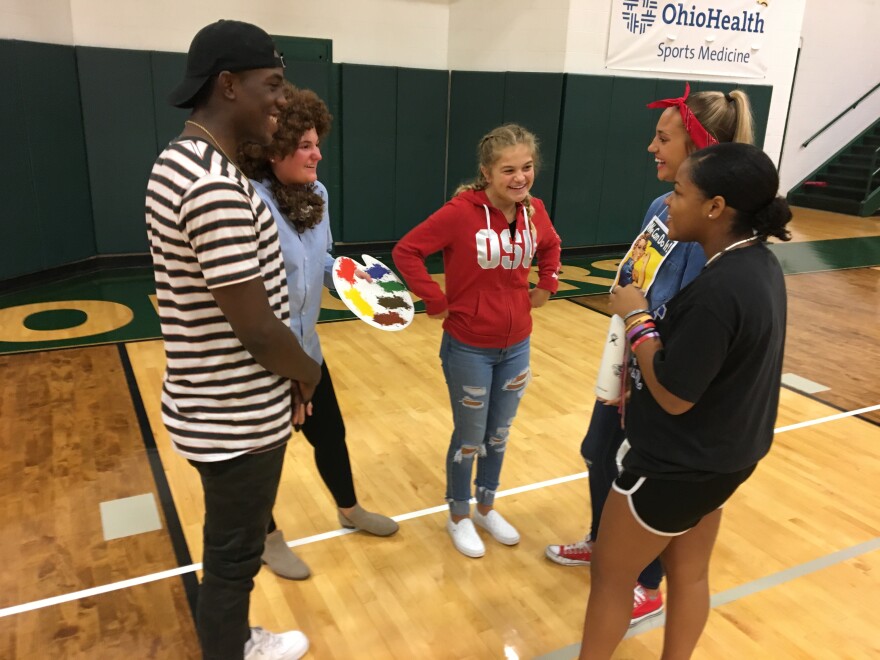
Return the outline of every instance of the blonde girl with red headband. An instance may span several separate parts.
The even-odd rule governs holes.
[[[684,95],[678,98],[655,101],[647,106],[653,109],[664,109],[657,123],[655,135],[647,149],[655,160],[658,180],[673,183],[680,165],[695,151],[714,144],[731,142],[752,143],[753,124],[749,100],[744,92],[736,90],[727,94],[717,91],[708,91],[690,94],[690,86],[686,83]],[[592,514],[591,529],[583,540],[573,543],[546,546],[545,555],[554,562],[569,566],[590,565],[593,545],[597,538],[601,514],[613,481],[618,475],[617,454],[625,437],[617,401],[596,400],[586,436],[581,444],[581,453],[588,466]],[[639,284],[646,291],[648,311],[656,311],[697,276],[705,264],[706,258],[699,243],[680,242],[673,247],[654,274],[651,282]],[[646,566],[634,586],[631,626],[663,612],[663,601],[659,587],[664,573],[659,557]],[[654,200],[647,210],[640,234],[650,225],[654,228],[665,226],[668,209],[665,204],[667,193]]]

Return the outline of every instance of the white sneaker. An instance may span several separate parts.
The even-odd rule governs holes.
[[[245,648],[244,660],[298,660],[305,655],[309,647],[309,641],[305,634],[299,631],[291,631],[277,634],[269,632],[259,627],[251,627],[251,639],[246,643]]]
[[[475,528],[471,518],[465,518],[457,523],[453,522],[450,517],[447,521],[447,530],[451,537],[454,545],[461,553],[469,557],[476,558],[482,557],[485,553],[485,547]]]
[[[474,523],[488,531],[495,540],[506,545],[516,545],[520,540],[520,536],[517,530],[510,524],[496,511],[493,508],[488,514],[484,516],[477,510],[474,511],[473,518]]]

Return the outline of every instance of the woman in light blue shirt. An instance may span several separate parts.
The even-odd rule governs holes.
[[[332,270],[333,261],[327,189],[317,180],[317,166],[321,159],[320,142],[329,132],[332,119],[324,102],[312,91],[298,89],[285,81],[285,97],[288,104],[279,117],[277,131],[269,147],[252,144],[243,147],[239,161],[261,198],[270,209],[278,229],[288,284],[291,329],[308,355],[321,364],[322,378],[308,407],[310,413],[300,428],[313,448],[318,471],[337,503],[340,524],[347,528],[356,528],[380,536],[394,535],[399,526],[391,518],[366,511],[358,504],[345,437],[345,427],[326,362],[323,357],[316,327],[320,311],[323,286],[333,288]],[[278,575],[292,579],[306,579],[310,573],[305,563],[292,552],[272,519],[262,560]]]

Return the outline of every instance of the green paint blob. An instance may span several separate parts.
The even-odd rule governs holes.
[[[406,287],[401,283],[397,281],[378,281],[376,282],[385,292],[392,292],[405,291]]]

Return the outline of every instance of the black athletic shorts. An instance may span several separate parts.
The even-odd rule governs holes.
[[[651,478],[638,476],[624,470],[613,484],[614,490],[626,496],[632,513],[641,526],[655,534],[665,536],[681,535],[698,524],[703,517],[721,507],[744,481],[751,475],[756,465],[737,472],[718,475],[704,481],[691,481]]]

